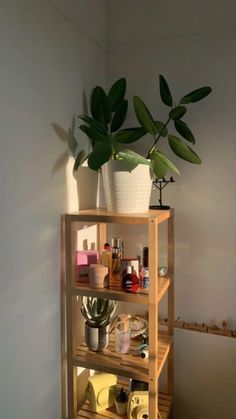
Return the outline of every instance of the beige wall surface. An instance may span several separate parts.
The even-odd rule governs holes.
[[[214,91],[207,99],[190,106],[185,119],[197,138],[196,151],[202,158],[202,165],[198,167],[177,159],[162,142],[163,148],[181,171],[181,177],[174,176],[176,183],[163,191],[164,202],[175,207],[176,283],[175,291],[176,315],[186,321],[213,322],[220,326],[223,319],[228,320],[232,328],[236,329],[236,191],[235,187],[236,173],[236,126],[235,122],[236,108],[236,28],[235,23],[236,5],[234,1],[207,1],[193,2],[185,0],[178,1],[130,0],[131,1],[108,2],[108,83],[123,75],[127,78],[130,101],[128,126],[137,124],[132,107],[132,98],[134,94],[141,96],[156,118],[165,121],[167,110],[160,100],[157,75],[164,74],[176,100],[190,91],[204,85],[210,85]],[[179,419],[219,419],[224,416],[231,419],[235,417],[236,407],[231,395],[236,391],[236,341],[231,338],[219,338],[209,335],[205,338],[199,333],[178,331],[176,340],[175,417]],[[142,228],[139,235],[124,228],[121,233],[129,256],[136,256],[145,242],[145,232]],[[135,145],[137,150],[147,151],[150,141],[147,137]],[[161,264],[166,262],[166,253],[163,245]],[[158,194],[153,191],[152,202],[157,204]],[[162,304],[161,314],[166,313]],[[204,345],[205,339],[207,346],[206,351]],[[227,359],[227,366],[222,364]],[[227,406],[226,416],[224,401]],[[217,357],[217,347],[220,351]]]
[[[72,206],[67,186],[66,171],[64,155],[67,150],[66,144],[58,138],[52,127],[52,121],[67,130],[71,123],[73,114],[82,112],[84,90],[87,94],[95,83],[106,83],[104,42],[99,34],[104,33],[104,1],[76,1],[76,13],[90,14],[92,4],[100,11],[89,20],[85,18],[79,22],[65,13],[60,2],[41,0],[1,0],[0,5],[0,46],[1,54],[0,77],[0,180],[0,302],[0,371],[0,419],[16,417],[20,419],[60,419],[60,215]],[[96,29],[92,35],[89,26]]]
[[[74,114],[83,112],[85,91],[87,95],[95,84],[105,85],[107,75],[109,83],[121,76],[127,76],[129,98],[138,93],[153,111],[163,119],[166,111],[159,98],[157,77],[160,72],[167,78],[174,95],[178,97],[204,84],[211,84],[214,93],[205,101],[191,106],[187,121],[198,139],[196,148],[203,160],[202,167],[195,167],[173,158],[183,174],[164,193],[164,200],[176,208],[176,314],[187,320],[219,322],[227,318],[236,329],[236,269],[235,264],[236,230],[235,220],[236,208],[236,133],[235,118],[236,104],[235,4],[234,0],[205,2],[137,0],[121,1],[85,0],[7,0],[0,0],[1,91],[0,106],[0,263],[0,315],[0,363],[1,367],[0,390],[0,418],[15,417],[22,419],[58,419],[60,415],[60,300],[59,268],[60,213],[77,208],[76,185],[71,175],[72,159],[65,168],[67,146],[56,135],[51,125],[54,121],[67,130]],[[227,415],[227,419],[234,419],[236,407],[232,399],[235,392],[236,340],[182,331],[176,331],[175,419],[219,419]],[[128,253],[139,253],[146,240],[146,232],[142,229],[139,236],[133,231],[120,230]],[[130,108],[128,123],[135,123],[134,113]],[[157,201],[157,195],[153,192],[152,201]],[[162,264],[167,260],[163,250]],[[139,143],[138,148],[146,148],[145,144]]]

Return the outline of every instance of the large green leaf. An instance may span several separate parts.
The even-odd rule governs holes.
[[[131,150],[126,149],[126,150],[121,151],[119,152],[119,156],[123,158],[122,159],[127,161],[136,166],[139,164],[143,164],[151,166],[150,165],[150,161],[149,161],[142,156],[138,154]]]
[[[115,132],[115,131],[119,130],[123,123],[126,117],[128,106],[128,102],[127,100],[123,100],[118,106],[112,120],[111,125],[111,132]]]
[[[158,131],[154,120],[151,114],[146,106],[142,100],[142,99],[137,96],[134,96],[133,100],[136,116],[142,127],[148,132],[153,135],[156,135]]]
[[[113,84],[109,91],[108,95],[108,99],[110,106],[111,111],[114,112],[118,109],[117,108],[124,98],[126,90],[126,79],[124,78],[120,78]]]
[[[201,100],[210,94],[212,90],[209,86],[204,86],[204,87],[197,89],[191,92],[186,95],[180,100],[180,104],[184,104],[193,103]]]
[[[168,135],[169,143],[170,147],[175,154],[179,157],[191,163],[197,164],[201,164],[201,160],[199,156],[188,146],[180,139],[179,138],[172,135]]]
[[[186,112],[187,111],[186,107],[182,106],[178,106],[176,107],[172,110],[170,111],[169,115],[170,119],[174,120],[178,120],[182,118],[182,117]]]
[[[79,118],[89,125],[93,126],[95,128],[99,131],[105,134],[107,132],[107,128],[102,124],[96,120],[86,115],[80,115]]]
[[[185,122],[180,120],[176,120],[175,122],[174,120],[174,124],[177,131],[182,137],[194,144],[195,144],[195,140],[194,136],[188,126]]]
[[[153,150],[150,156],[151,162],[151,164],[153,172],[158,179],[162,178],[166,175],[168,168],[163,162],[160,158],[158,152],[155,150]]]
[[[172,96],[168,85],[165,79],[162,75],[159,75],[159,79],[160,95],[163,102],[165,104],[170,107],[172,106],[173,102]]]
[[[100,122],[105,126],[111,121],[111,113],[110,104],[109,102],[106,94],[102,87],[98,86],[97,86],[93,89],[91,99],[91,113],[94,119]]]
[[[96,171],[101,168],[101,166],[105,163],[111,158],[112,154],[112,148],[110,144],[102,142],[97,142],[99,143],[96,143],[94,148],[92,152],[90,154],[88,158],[88,165],[91,169]]]
[[[108,134],[104,134],[92,126],[80,125],[80,130],[84,132],[89,138],[95,142],[105,142],[109,141],[109,137]]]
[[[169,169],[178,174],[180,174],[179,170],[177,168],[162,152],[157,150],[153,150],[150,157],[151,157],[151,162],[153,169],[154,174],[159,178],[163,178]]]
[[[168,132],[168,131],[163,122],[159,121],[155,121],[155,122],[157,129],[158,134],[160,134],[164,137],[167,136]]]
[[[87,156],[86,152],[83,150],[81,150],[78,154],[75,160],[73,168],[73,171],[75,171],[82,165],[85,160],[86,160]]]
[[[130,143],[134,142],[138,140],[146,134],[147,132],[144,128],[140,127],[136,128],[130,128],[122,130],[115,134],[114,139],[119,143]]]

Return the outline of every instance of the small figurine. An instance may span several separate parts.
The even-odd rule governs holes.
[[[169,183],[173,183],[175,182],[172,176],[171,176],[169,180],[166,180],[164,177],[159,179],[156,178],[153,182],[154,188],[158,188],[160,192],[159,201],[159,205],[152,205],[148,208],[153,209],[162,209],[162,210],[171,208],[169,207],[171,206],[163,205],[162,202],[162,191]]]

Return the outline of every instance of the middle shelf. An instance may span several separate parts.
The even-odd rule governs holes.
[[[149,366],[149,361],[141,358],[135,354],[135,352],[137,341],[132,341],[130,353],[126,354],[117,353],[115,350],[114,334],[111,334],[108,348],[100,352],[96,352],[90,351],[84,342],[77,348],[73,362],[73,365],[110,373],[112,373],[126,377],[131,377],[138,380],[148,382]],[[158,365],[157,378],[159,376],[169,353],[173,339],[167,333],[160,332],[158,335]]]
[[[143,294],[139,292],[135,294],[125,292],[118,289],[109,289],[105,288],[99,289],[95,289],[91,288],[87,283],[86,285],[80,284],[75,284],[72,290],[72,294],[75,295],[88,296],[101,298],[119,301],[130,303],[143,304],[148,304],[149,297],[147,292]],[[162,277],[158,279],[158,304],[164,295],[168,288],[170,284],[170,279],[166,277]]]

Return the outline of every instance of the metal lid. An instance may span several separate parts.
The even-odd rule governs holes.
[[[111,240],[111,244],[113,248],[122,248],[122,242],[121,238],[112,238]]]

